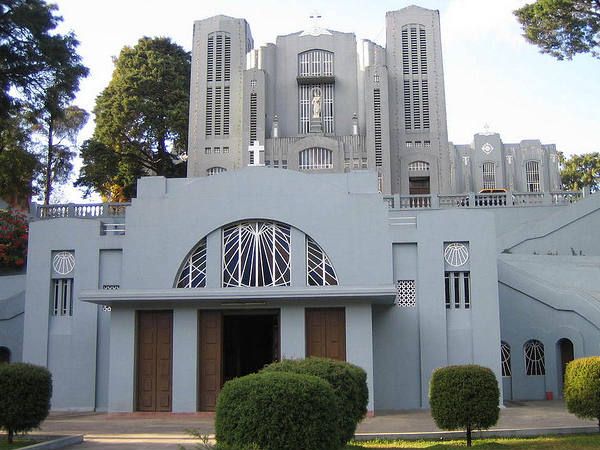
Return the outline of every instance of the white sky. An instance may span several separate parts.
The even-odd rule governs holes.
[[[197,1],[181,0],[54,0],[64,20],[59,31],[73,30],[80,41],[79,53],[90,70],[90,76],[82,82],[75,104],[91,112],[97,95],[106,87],[111,77],[113,68],[111,57],[117,56],[124,45],[133,46],[141,36],[168,36],[187,50],[191,50],[193,21],[219,14],[245,18],[250,26],[256,47],[275,40],[277,35],[284,35],[307,28],[309,14],[316,9],[323,17],[321,24],[325,28],[356,33],[357,39],[366,38],[385,46],[385,13],[413,4],[432,9],[439,9],[441,14],[442,38],[449,139],[456,144],[470,144],[474,133],[481,131],[487,122],[491,131],[499,132],[504,142],[518,142],[524,139],[539,139],[544,143],[555,143],[558,150],[568,154],[600,151],[600,61],[585,55],[575,57],[573,61],[558,61],[548,55],[542,55],[522,38],[520,27],[511,11],[528,2],[524,0],[378,0],[374,2],[351,0],[316,1],[312,0]],[[80,202],[80,192],[66,187],[63,194],[65,201]],[[80,136],[82,141],[93,133],[94,124],[92,119]]]

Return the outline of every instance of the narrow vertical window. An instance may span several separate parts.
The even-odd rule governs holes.
[[[72,283],[72,279],[52,279],[52,316],[73,316]]]
[[[464,304],[464,308],[469,310],[470,306],[470,283],[469,272],[463,272],[463,282]]]
[[[483,163],[483,189],[492,189],[496,188],[495,167],[495,163],[491,162]]]
[[[528,161],[526,164],[526,174],[527,192],[540,192],[540,184],[539,161]]]
[[[205,132],[208,136],[212,135],[213,111],[213,91],[211,87],[207,87],[206,96],[206,109],[205,128]]]
[[[230,81],[231,77],[231,38],[227,35],[225,36],[224,59],[224,81]]]
[[[230,119],[230,87],[225,85],[223,96],[223,135],[227,136],[229,135]]]
[[[215,61],[216,59],[215,70],[215,81],[222,81],[223,56],[223,37],[220,33],[216,37],[216,54]]]
[[[214,71],[214,37],[209,35],[207,46],[207,81],[211,83],[214,79],[213,77]]]
[[[251,145],[257,140],[257,93],[250,93],[250,132],[249,141]]]
[[[455,308],[460,308],[460,272],[454,272],[453,274],[454,290],[454,304]]]
[[[406,28],[402,30],[402,52],[403,70],[403,74],[408,75],[410,70],[409,63],[409,50],[408,35],[408,31]]]
[[[512,376],[511,361],[511,350],[510,345],[505,342],[501,342],[501,355],[502,377],[508,377]]]
[[[541,375],[545,375],[545,365],[544,344],[537,340],[529,340],[524,346],[524,355],[526,371],[526,375],[530,376]]]
[[[405,129],[408,130],[412,129],[412,125],[411,102],[411,98],[410,81],[404,80],[403,84],[404,90],[404,102],[405,124]]]
[[[426,38],[426,30],[420,27],[419,34],[420,55],[421,71],[422,76],[427,74],[427,61]]]
[[[222,120],[221,116],[222,110],[222,87],[218,85],[215,89],[214,110],[214,135],[218,136],[221,135],[221,130]]]
[[[374,89],[374,126],[375,166],[380,168],[383,164],[382,139],[381,98],[380,89]]]

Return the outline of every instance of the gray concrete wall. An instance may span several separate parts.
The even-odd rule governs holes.
[[[10,353],[10,362],[22,362],[23,334],[24,312],[25,299],[26,277],[25,273],[19,273],[10,275],[0,275],[0,347],[4,347],[8,349]]]

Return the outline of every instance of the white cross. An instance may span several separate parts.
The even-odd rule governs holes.
[[[462,158],[464,162],[464,165],[467,166],[469,162],[469,156],[463,156]]]
[[[264,166],[264,146],[260,145],[259,146],[259,141],[254,141],[251,146],[248,147],[249,152],[251,153],[253,157],[253,162],[248,166]],[[261,164],[261,152],[263,157],[263,161]]]

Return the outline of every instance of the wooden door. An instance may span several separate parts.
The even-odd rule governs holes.
[[[409,195],[423,195],[430,194],[430,181],[429,177],[410,177],[409,180]]]
[[[345,361],[346,357],[345,334],[345,308],[324,308],[322,309],[306,309],[306,357],[312,356],[323,357]]]
[[[136,411],[171,411],[172,383],[172,311],[139,311],[137,329],[138,346],[137,351],[137,400]]]
[[[198,411],[215,411],[217,398],[220,391],[222,380],[222,316],[220,311],[199,311],[198,354],[199,367],[198,398]]]

